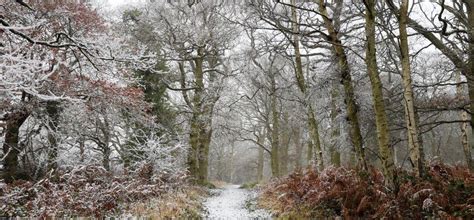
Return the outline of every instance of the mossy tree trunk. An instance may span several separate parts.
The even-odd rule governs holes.
[[[318,169],[320,170],[324,169],[323,152],[322,151],[317,118],[310,102],[310,96],[308,90],[308,86],[306,82],[303,70],[301,54],[300,49],[300,40],[298,35],[299,31],[299,27],[296,9],[297,8],[293,7],[291,9],[293,32],[294,32],[292,44],[293,44],[295,55],[295,61],[296,67],[295,74],[297,82],[298,87],[300,91],[304,97],[303,105],[305,106],[306,110],[308,124],[308,128],[310,133],[310,137],[312,141],[312,145],[308,145],[308,161],[312,160],[313,154],[313,147],[316,152],[316,161]],[[296,5],[296,0],[291,0],[291,5]]]
[[[331,159],[331,164],[337,167],[341,166],[341,154],[339,150],[338,149],[338,141],[341,137],[340,136],[340,128],[338,120],[337,122],[337,118],[339,111],[339,110],[336,103],[339,97],[339,92],[336,85],[333,89],[332,87],[331,96],[331,115],[330,113],[331,121],[331,143],[329,149],[329,151]]]
[[[308,140],[307,141],[307,145],[306,143],[307,148],[307,152],[306,156],[307,166],[312,166],[314,161],[313,158],[314,157],[313,152],[313,144],[311,139],[310,139]]]
[[[204,61],[203,54],[203,48],[199,47],[197,50],[197,56],[193,60],[194,67],[193,71],[194,77],[194,94],[192,98],[192,105],[191,103],[192,114],[190,122],[190,146],[188,154],[188,160],[187,162],[190,174],[194,179],[195,182],[199,184],[203,184],[206,179],[204,179],[205,175],[204,168],[207,169],[204,164],[199,164],[203,159],[202,153],[205,153],[205,143],[207,140],[207,136],[205,130],[204,115],[202,111],[203,105],[202,101],[202,97],[204,92],[204,80],[203,65]]]
[[[395,169],[392,151],[390,148],[390,138],[388,128],[388,119],[386,113],[384,100],[382,83],[380,79],[377,65],[376,52],[375,22],[376,14],[375,6],[376,4],[376,0],[365,0],[366,12],[365,18],[366,22],[365,30],[367,42],[366,57],[365,62],[366,60],[367,71],[370,79],[374,109],[375,113],[379,155],[381,160],[383,173],[385,177],[386,184],[393,188],[395,182],[394,177]]]
[[[208,178],[209,156],[209,150],[213,132],[212,127],[212,121],[215,103],[217,102],[218,96],[210,98],[206,96],[205,89],[205,76],[204,63],[207,61],[210,69],[216,68],[218,64],[217,59],[217,55],[209,55],[208,59],[206,59],[204,52],[205,45],[197,48],[197,54],[190,62],[192,67],[194,80],[193,88],[194,94],[190,100],[186,87],[186,74],[183,62],[179,62],[179,68],[181,75],[181,83],[183,97],[186,103],[190,108],[192,112],[189,127],[190,125],[190,130],[189,139],[190,145],[187,158],[187,163],[190,174],[197,184],[206,184]],[[209,84],[213,84],[215,79],[213,71],[206,71],[209,75],[208,80]]]
[[[190,128],[189,141],[190,145],[188,149],[187,162],[188,170],[190,174],[194,179],[194,181],[197,181],[198,165],[198,155],[199,133],[199,126],[197,116],[198,115],[194,114],[193,115],[190,121]]]
[[[468,54],[469,58],[467,70],[465,75],[467,79],[468,85],[468,89],[470,104],[469,108],[471,117],[470,121],[471,131],[471,139],[474,138],[474,99],[474,0],[466,0],[467,5],[466,10],[467,10],[468,26],[468,33],[469,47],[468,45],[469,52]],[[471,140],[469,143],[469,151],[472,152],[474,151],[474,141]],[[471,163],[469,166],[471,170],[474,170],[474,163],[472,160],[472,154],[471,156]]]
[[[342,83],[344,87],[345,101],[347,110],[347,117],[350,127],[350,131],[349,132],[352,144],[357,155],[358,163],[365,171],[367,168],[367,163],[365,157],[361,132],[359,123],[358,114],[358,107],[356,103],[355,98],[354,88],[352,84],[351,70],[350,69],[349,64],[346,53],[343,46],[333,22],[335,20],[330,18],[327,9],[325,0],[318,0],[319,11],[324,21],[325,26],[328,32],[327,40],[332,44],[333,52],[337,58],[339,70],[341,74]]]

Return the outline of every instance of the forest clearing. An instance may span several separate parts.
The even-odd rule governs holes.
[[[386,219],[474,219],[474,0],[82,0],[0,0],[0,219],[110,218],[127,219]]]

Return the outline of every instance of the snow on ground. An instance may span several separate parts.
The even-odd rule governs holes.
[[[252,196],[252,192],[246,189],[239,189],[239,185],[229,185],[221,189],[212,190],[211,193],[214,195],[210,197],[204,202],[204,206],[208,212],[206,218],[207,219],[217,219],[221,220],[234,219],[271,219],[271,215],[267,212],[259,209],[251,211],[246,207],[248,202],[253,199]]]

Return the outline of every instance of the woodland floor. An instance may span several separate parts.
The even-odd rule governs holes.
[[[255,197],[253,192],[247,189],[240,189],[238,185],[227,185],[220,189],[215,189],[211,190],[211,195],[204,203],[204,207],[206,211],[205,216],[206,219],[271,219],[271,215],[264,210],[253,208],[255,207],[254,203]]]

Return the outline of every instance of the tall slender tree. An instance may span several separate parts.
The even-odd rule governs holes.
[[[390,139],[388,128],[388,121],[386,113],[382,85],[379,74],[377,63],[375,27],[376,9],[375,10],[376,0],[363,0],[366,8],[365,17],[365,28],[367,43],[366,55],[365,60],[367,68],[367,72],[370,78],[374,110],[375,114],[379,152],[386,183],[390,186],[394,187],[394,177],[395,167],[392,153],[389,145]]]

